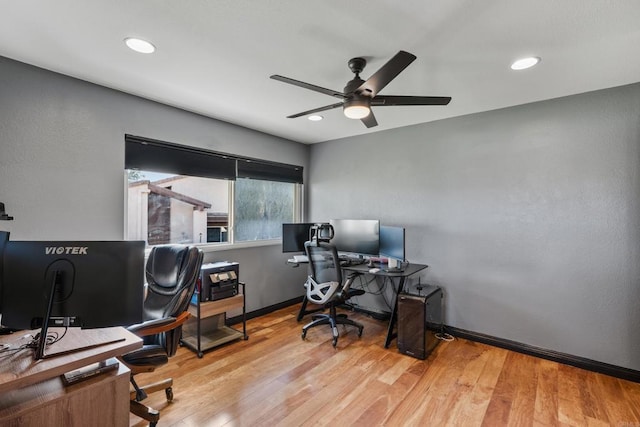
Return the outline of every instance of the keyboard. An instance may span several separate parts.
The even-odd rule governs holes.
[[[309,262],[308,257],[307,255],[295,255],[294,254],[293,259],[296,263],[304,263]]]

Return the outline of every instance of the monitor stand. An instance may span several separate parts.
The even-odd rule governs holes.
[[[383,268],[383,271],[391,273],[395,273],[402,272],[404,271],[403,264],[401,261],[394,259],[388,258],[387,267]]]
[[[60,279],[61,275],[61,271],[54,271],[51,285],[47,302],[47,309],[46,309],[36,349],[35,356],[35,360],[42,360],[45,356],[45,350],[48,330],[50,318],[55,292],[58,286]]]
[[[47,336],[53,303],[53,301],[57,287],[59,286],[62,272],[57,270],[53,272],[53,277],[47,302],[47,308],[44,316],[42,325],[35,353],[35,360],[47,359],[80,351],[106,345],[125,340],[125,338],[121,338],[104,342],[74,348],[50,354],[45,354],[45,350],[47,343]],[[69,321],[64,323],[68,325]]]

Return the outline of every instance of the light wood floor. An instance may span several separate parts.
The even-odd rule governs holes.
[[[300,340],[301,325],[295,320],[298,305],[247,322],[250,340],[236,342],[207,352],[201,360],[187,348],[181,348],[168,364],[155,372],[137,376],[142,383],[169,376],[174,378],[174,401],[167,404],[163,392],[153,394],[144,402],[162,411],[159,426],[307,426],[315,425],[355,426],[640,426],[640,384],[626,381],[462,339],[440,343],[427,360],[423,361],[399,354],[394,341],[387,351],[383,345],[386,324],[356,313],[349,315],[366,326],[361,339],[351,327],[346,333],[342,328],[337,350],[332,347],[330,328],[324,327],[311,329],[305,341]],[[138,418],[131,415],[131,426],[146,425]]]

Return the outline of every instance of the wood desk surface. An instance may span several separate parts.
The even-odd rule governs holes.
[[[0,351],[0,394],[15,389],[38,383],[78,368],[113,357],[116,357],[142,347],[142,339],[121,327],[88,329],[69,328],[65,336],[58,342],[47,347],[46,354],[50,355],[71,349],[117,340],[119,341],[72,353],[35,361],[34,356],[34,350],[29,348],[16,351]],[[21,331],[12,334],[0,337],[0,344],[8,344],[13,348],[17,348],[30,340],[21,338],[30,333],[34,335],[39,331]],[[64,328],[49,328],[50,332],[63,333]]]

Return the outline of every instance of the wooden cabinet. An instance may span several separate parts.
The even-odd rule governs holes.
[[[7,352],[0,359],[0,426],[129,426],[129,386],[130,370],[120,362],[119,368],[68,386],[63,385],[61,375],[94,363],[122,355],[142,347],[142,340],[122,327],[94,329],[69,328],[64,338],[48,347],[49,354],[58,356],[35,361],[32,349],[21,349],[22,342],[18,337],[27,331],[0,337],[0,349],[4,345]],[[62,335],[64,330],[60,328],[51,328]]]
[[[191,304],[189,310],[191,317],[183,327],[181,343],[196,352],[199,358],[203,357],[203,352],[210,349],[240,338],[249,339],[246,330],[245,285],[241,281],[238,285],[240,293],[234,296],[213,301],[201,301],[198,294],[195,299],[196,304]],[[242,331],[226,326],[226,312],[242,308]]]

